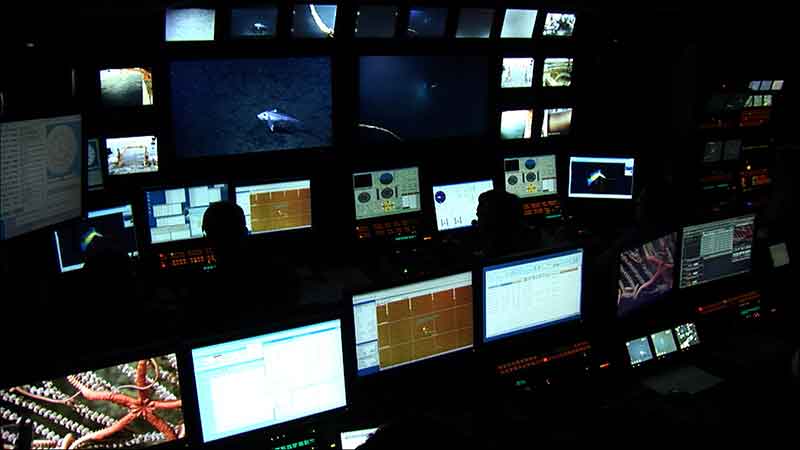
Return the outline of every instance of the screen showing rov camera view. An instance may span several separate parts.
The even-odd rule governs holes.
[[[484,343],[579,318],[581,313],[581,294],[583,249],[577,249],[569,251],[515,261],[483,268],[484,304]]]
[[[442,231],[472,226],[472,220],[477,220],[477,207],[480,194],[493,189],[493,180],[483,180],[479,181],[449,185],[433,186],[434,205],[438,231]]]
[[[544,36],[552,36],[567,37],[573,34],[576,18],[575,14],[548,13],[546,17],[543,33]]]
[[[517,88],[532,87],[534,70],[534,58],[503,58],[503,71],[501,81],[501,88]]]
[[[537,15],[537,10],[511,9],[507,9],[505,15],[501,31],[501,38],[530,38],[532,37]]]
[[[148,217],[148,226],[152,244],[199,238],[203,236],[202,225],[203,214],[211,203],[227,199],[227,185],[223,184],[212,185],[149,191],[145,192]]]
[[[83,268],[86,254],[95,239],[99,238],[108,240],[114,244],[122,247],[132,257],[138,255],[135,229],[131,204],[129,204],[123,206],[93,211],[89,212],[87,218],[73,225],[59,228],[54,233],[54,241],[58,263],[61,272],[73,271]]]
[[[294,37],[307,38],[333,38],[335,29],[337,8],[337,5],[301,4],[297,4],[294,8],[292,33]]]
[[[527,139],[532,137],[534,110],[512,110],[501,112],[501,128],[500,126],[501,139],[507,140],[510,139]]]
[[[332,110],[330,57],[307,57],[303,58],[268,59],[195,60],[174,61],[170,64],[172,117],[176,149],[179,158],[231,155],[245,153],[330,146],[332,142]]]
[[[389,38],[395,36],[396,23],[399,9],[395,6],[373,5],[360,5],[357,15],[356,22],[355,36],[362,38]]]
[[[647,337],[637,338],[626,343],[631,365],[634,366],[653,359],[653,357]]]
[[[145,448],[184,438],[185,429],[177,359],[175,353],[161,356],[155,355],[139,360],[73,374],[63,377],[0,389],[0,427],[13,424],[20,415],[33,420],[33,448]],[[4,431],[2,437],[2,448],[17,448],[13,444],[17,437]]]
[[[700,343],[698,332],[694,323],[686,323],[675,328],[675,333],[678,339],[678,346],[682,351]]]
[[[567,87],[571,85],[571,81],[573,62],[573,58],[548,58],[544,60],[543,73],[543,87]]]
[[[341,324],[339,319],[219,344],[191,349],[203,441],[208,442],[254,430],[279,424],[346,406],[346,399]]]
[[[671,328],[666,330],[652,334],[651,338],[655,349],[656,357],[660,357],[677,351],[677,347]]]
[[[480,8],[465,8],[460,11],[455,38],[489,38],[493,24],[495,11],[494,9]]]
[[[278,12],[277,6],[271,6],[240,8],[233,8],[231,11],[230,33],[232,37],[250,38],[267,37],[272,37],[276,35]]]
[[[215,9],[208,9],[188,8],[186,9],[166,9],[166,15],[165,38],[166,42],[185,41],[214,41],[215,19]]]
[[[487,130],[488,98],[488,58],[484,56],[366,56],[360,58],[359,79],[359,139],[366,143],[381,143],[438,138],[485,135]]]
[[[365,429],[345,432],[340,433],[341,445],[342,450],[355,450],[359,446],[365,443],[379,428],[369,428]]]
[[[617,307],[619,316],[625,315],[641,307],[652,303],[663,297],[673,289],[673,274],[677,241],[677,233],[671,233],[649,242],[640,247],[623,251],[620,255],[620,271]]]
[[[8,239],[74,218],[81,216],[83,146],[80,115],[25,121],[0,123],[0,240]]]
[[[709,282],[749,272],[752,264],[751,257],[754,234],[754,226],[755,216],[749,215],[703,224],[683,228],[681,268],[680,275],[680,289]]]
[[[557,194],[557,186],[556,155],[542,155],[528,157],[506,158],[504,162],[506,191],[522,198],[534,197]]]
[[[407,34],[411,37],[440,37],[444,36],[448,10],[445,8],[428,8],[412,7],[409,11]]]
[[[353,307],[358,375],[366,375],[463,349],[473,347],[473,335],[472,276],[470,272],[458,274],[374,292],[353,296]]]
[[[249,186],[239,186],[235,187],[236,203],[244,210],[247,228],[254,234],[310,228],[312,223],[310,179],[295,181]]]
[[[353,175],[356,220],[421,211],[421,196],[418,167],[411,167],[402,169],[379,171],[364,173],[357,173]]]
[[[111,107],[129,107],[153,105],[153,88],[152,71],[148,68],[133,67],[135,68],[110,69],[100,70],[101,101],[104,106]]]
[[[542,126],[542,137],[547,137],[565,135],[569,134],[572,117],[572,108],[558,108],[556,109],[545,109]]]
[[[633,191],[634,165],[634,158],[612,158],[578,157],[572,156],[570,162],[569,197],[577,198],[632,199]]]
[[[123,175],[152,172],[158,172],[158,155],[157,140],[156,136],[141,136],[137,137],[127,137],[106,139],[106,145],[107,165],[109,175]]]

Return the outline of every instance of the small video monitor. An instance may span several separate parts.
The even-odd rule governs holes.
[[[501,79],[501,88],[529,88],[533,86],[534,66],[534,58],[503,58],[503,71]]]
[[[447,8],[427,7],[414,7],[412,6],[409,11],[407,32],[409,37],[423,37],[432,38],[443,37],[445,33],[448,10]]]
[[[728,140],[724,142],[723,159],[726,161],[730,161],[739,160],[741,154],[742,146],[742,139],[734,139],[732,140]]]
[[[710,282],[750,272],[752,267],[752,248],[754,236],[755,220],[755,215],[747,215],[723,220],[685,227],[682,234],[682,252],[679,288],[685,288]]]
[[[253,7],[233,8],[231,11],[230,34],[232,38],[266,38],[273,37],[277,34],[278,8],[274,5],[266,5],[261,7]]]
[[[341,408],[347,406],[342,340],[341,320],[337,319],[192,349],[191,354],[202,440],[206,443],[252,431],[262,429]]]
[[[520,198],[538,197],[557,194],[557,184],[556,155],[541,155],[539,156],[508,158],[504,159],[504,166],[506,191],[516,195]]]
[[[537,10],[517,9],[507,9],[505,15],[501,31],[500,38],[532,38],[537,16]]]
[[[675,328],[675,332],[678,341],[678,345],[681,350],[685,350],[700,343],[699,335],[695,323],[686,323]]]
[[[774,80],[772,83],[771,90],[776,91],[781,91],[784,85],[784,80]]]
[[[472,226],[472,221],[477,219],[477,207],[480,194],[493,189],[493,180],[488,180],[447,185],[433,186],[434,205],[438,231],[444,231]]]
[[[464,8],[460,10],[457,28],[455,38],[481,38],[485,39],[490,37],[491,32],[494,20],[495,10],[486,8]]]
[[[102,161],[100,149],[100,140],[95,138],[87,140],[87,190],[92,191],[103,189],[104,184],[102,167],[101,162]]]
[[[175,354],[152,354],[135,361],[121,361],[108,367],[96,368],[56,378],[0,388],[0,425],[3,429],[1,444],[3,448],[13,448],[17,437],[6,432],[5,426],[15,423],[19,413],[33,421],[32,434],[34,448],[68,448],[66,443],[79,443],[72,448],[124,448],[140,449],[157,447],[161,444],[173,444],[177,447],[186,446],[184,434],[185,427],[180,384],[180,372]],[[85,360],[76,362],[83,364]]]
[[[365,443],[379,428],[368,428],[366,429],[354,430],[340,433],[341,447],[342,450],[356,450],[361,445]]]
[[[583,157],[577,156],[571,156],[570,161],[569,197],[576,198],[609,199],[632,199],[633,194],[634,166],[635,162],[633,158]]]
[[[471,271],[377,291],[354,295],[352,299],[354,319],[357,372],[360,377],[473,347],[473,300]]]
[[[760,80],[754,80],[749,82],[749,89],[754,91],[758,91],[760,88],[760,84],[761,84]]]
[[[653,356],[651,351],[649,342],[647,337],[637,338],[626,343],[631,366],[636,366],[653,359]]]
[[[484,313],[483,341],[488,342],[578,319],[581,317],[581,301],[583,252],[582,248],[567,251],[527,258],[482,268],[483,284],[483,302],[482,309]]]
[[[542,134],[543,138],[555,136],[559,136],[568,135],[570,131],[572,118],[573,108],[555,108],[553,109],[545,109],[543,113]]]
[[[646,243],[640,247],[625,250],[620,253],[620,273],[618,283],[618,295],[617,306],[618,316],[625,316],[642,307],[656,302],[672,291],[673,287],[673,278],[677,247],[677,233],[670,233]]]
[[[398,6],[372,5],[360,5],[358,9],[356,21],[355,36],[358,38],[390,38],[395,35],[397,18],[398,18]]]
[[[106,148],[108,175],[126,175],[153,172],[158,172],[158,159],[157,136],[139,136],[133,137],[112,138],[106,139]]]
[[[134,67],[130,68],[119,68],[100,70],[101,104],[106,107],[133,107],[153,105],[154,101],[152,70],[148,68]]]
[[[213,41],[215,37],[215,9],[186,8],[184,9],[166,9],[165,41],[169,42],[192,41]]]
[[[335,30],[337,7],[336,5],[325,5],[306,3],[303,3],[294,5],[292,32],[292,37],[303,38],[333,38]]]
[[[760,83],[759,90],[762,91],[767,91],[771,90],[772,85],[773,81],[771,80],[761,80]]]
[[[722,159],[723,153],[723,142],[719,141],[706,142],[703,157],[703,163],[713,163],[718,162]]]
[[[519,139],[528,139],[532,138],[534,114],[533,108],[528,110],[518,110],[502,111],[501,116],[500,138],[504,140]]]
[[[87,218],[69,226],[63,226],[54,231],[54,244],[60,272],[67,272],[82,269],[85,262],[85,255],[96,238],[109,240],[127,252],[130,257],[138,256],[138,249],[132,207],[129,203],[128,205],[92,211],[88,213]]]
[[[571,85],[571,80],[573,65],[573,58],[548,58],[544,60],[543,73],[543,87],[567,87]]]
[[[572,36],[576,20],[575,14],[552,13],[548,13],[544,24],[543,33],[544,36],[566,37]]]
[[[356,220],[368,219],[406,213],[417,212],[421,210],[421,193],[419,177],[419,171],[417,167],[410,167],[393,170],[385,170],[353,174],[353,187],[355,202],[355,216]]]
[[[655,356],[658,358],[677,351],[677,345],[671,329],[652,334],[651,337],[655,351]]]
[[[235,201],[244,211],[247,228],[254,234],[258,234],[312,228],[311,195],[310,180],[300,180],[295,181],[235,187]]]
[[[226,184],[216,184],[188,187],[145,191],[145,197],[149,232],[152,244],[171,242],[199,238],[203,237],[202,222],[204,213],[210,204],[218,201],[227,200],[228,194],[228,188]]]

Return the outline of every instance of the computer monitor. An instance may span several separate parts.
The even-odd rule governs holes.
[[[460,12],[455,37],[458,38],[489,38],[490,36],[494,20],[495,10],[487,8],[463,8]]]
[[[359,38],[390,38],[395,35],[398,10],[398,6],[374,5],[360,5],[358,9],[356,20],[355,36]]]
[[[153,190],[145,191],[145,200],[151,244],[155,244],[199,238],[203,237],[202,222],[204,213],[210,204],[218,201],[227,200],[228,194],[228,188],[226,184],[212,184],[195,186]]]
[[[548,58],[544,60],[543,73],[543,87],[567,87],[571,85],[571,79],[573,67],[573,58]]]
[[[107,166],[109,175],[123,175],[158,172],[159,168],[158,164],[159,158],[158,152],[157,136],[148,136],[124,137],[106,139],[106,144]]]
[[[407,35],[411,37],[426,37],[430,38],[443,37],[445,33],[448,12],[448,8],[428,7],[414,7],[412,6],[409,11]]]
[[[648,338],[646,336],[626,342],[626,345],[631,366],[637,366],[653,359],[653,357]]]
[[[543,33],[544,36],[566,37],[572,36],[574,29],[576,18],[575,14],[552,13],[548,13],[544,24]]]
[[[542,126],[542,137],[547,137],[567,135],[570,131],[573,112],[573,108],[555,108],[553,109],[545,109],[543,113],[544,114]]]
[[[207,157],[282,150],[327,147],[332,144],[331,63],[330,57],[291,57],[293,58],[177,60],[170,63],[172,121],[177,158]]]
[[[107,107],[132,107],[153,105],[154,99],[152,69],[144,67],[133,67],[129,68],[116,68],[100,70],[101,103]]]
[[[526,58],[503,58],[503,71],[501,79],[501,88],[529,88],[533,86],[534,67],[535,63],[533,58]]]
[[[557,183],[556,155],[541,155],[535,156],[504,158],[504,167],[506,191],[516,195],[520,198],[538,197],[557,194],[558,190]]]
[[[700,343],[699,335],[695,323],[688,323],[677,326],[675,332],[680,350],[686,350]]]
[[[254,234],[258,234],[311,228],[312,224],[311,195],[311,185],[310,180],[298,180],[294,181],[235,187],[235,194],[236,202],[244,211],[247,228]]]
[[[182,441],[185,426],[180,385],[180,372],[175,354],[152,354],[134,361],[120,360],[119,364],[75,373],[63,377],[4,387],[0,390],[0,426],[10,425],[20,415],[28,417],[34,423],[32,440],[51,443],[43,445],[48,448],[67,448],[65,437],[71,435],[74,439],[94,448],[150,448],[157,445]],[[12,446],[16,437],[3,432],[1,443],[3,447]]]
[[[499,264],[485,266],[481,269],[483,286],[483,342],[490,342],[581,318],[581,302],[583,255],[583,249],[573,249],[532,257],[526,257]]]
[[[368,219],[406,213],[417,212],[421,210],[421,193],[418,167],[410,167],[393,170],[385,170],[353,174],[353,188],[355,203],[355,214],[356,220]]]
[[[336,5],[323,4],[299,3],[294,6],[293,15],[292,36],[302,38],[334,38],[337,9]]]
[[[100,141],[96,138],[87,140],[87,190],[92,191],[103,189],[104,184],[103,177],[103,171],[101,163],[102,159],[101,160]]]
[[[655,356],[658,358],[673,353],[677,351],[677,345],[671,329],[669,329],[656,333],[652,333],[651,338],[655,351]]]
[[[253,7],[232,8],[231,12],[230,33],[231,37],[238,38],[263,38],[274,37],[277,31],[278,13],[278,8],[274,5],[263,5],[265,6]]]
[[[624,316],[647,305],[654,303],[663,298],[672,291],[673,286],[675,257],[677,249],[677,233],[670,233],[637,247],[625,250],[620,255],[620,273],[618,283],[618,291],[617,308],[618,316]]]
[[[111,240],[125,250],[130,257],[138,256],[138,249],[132,209],[131,204],[88,212],[87,218],[73,225],[59,228],[54,233],[54,245],[60,272],[68,272],[83,268],[85,260],[85,254],[94,239],[98,237]]]
[[[682,255],[679,286],[683,288],[694,286],[737,275],[750,272],[752,265],[752,248],[754,236],[755,215],[747,215],[698,225],[684,227],[682,237]]]
[[[12,238],[72,219],[80,217],[82,212],[82,164],[85,156],[80,115],[73,115],[32,120],[0,123],[0,202],[0,240]]]
[[[337,319],[207,346],[191,348],[191,352],[202,439],[205,443],[277,425],[341,408],[347,406],[342,342],[341,321]]]
[[[365,443],[378,429],[377,427],[375,428],[369,428],[344,432],[340,432],[341,448],[343,450],[356,450],[361,445]]]
[[[500,38],[530,38],[532,37],[537,15],[537,10],[517,9],[507,9],[505,15],[501,31]]]
[[[601,157],[590,157],[570,156],[569,189],[568,196],[572,198],[605,199],[632,199],[633,195],[634,170],[635,160],[631,158]]]
[[[355,331],[355,340],[358,376],[363,376],[414,363],[469,348],[473,347],[473,330],[472,273],[466,272],[352,296]]]
[[[706,142],[703,156],[703,163],[714,163],[718,162],[722,159],[723,153],[723,141],[710,141]]]
[[[165,41],[169,42],[190,41],[213,41],[215,33],[215,9],[189,8],[182,8],[180,9],[166,9]]]
[[[529,139],[533,137],[533,128],[534,112],[531,108],[527,110],[515,110],[503,111],[501,114],[500,136],[502,140],[518,139]]]
[[[472,226],[472,220],[477,220],[477,207],[480,194],[493,189],[493,180],[482,180],[471,182],[433,186],[434,206],[438,232]]]

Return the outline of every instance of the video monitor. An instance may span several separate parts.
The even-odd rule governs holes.
[[[673,287],[673,278],[677,247],[677,233],[670,233],[646,243],[640,247],[625,250],[620,253],[620,273],[618,283],[617,311],[619,316],[624,316],[644,306],[656,302],[672,291]]]
[[[412,6],[409,11],[407,32],[410,37],[444,37],[448,11],[447,8],[425,7],[414,7]]]
[[[365,56],[360,58],[359,75],[359,140],[370,144],[454,137],[470,137],[485,136],[488,128],[488,58],[484,56]]]
[[[297,4],[294,6],[293,17],[292,36],[299,38],[333,38],[335,30],[337,7],[336,5],[328,5],[312,4]]]
[[[504,159],[504,166],[506,191],[516,195],[520,198],[530,198],[557,194],[557,184],[556,155],[541,155],[539,156],[508,158]]]
[[[655,356],[659,358],[666,355],[677,351],[677,346],[671,328],[666,330],[652,334],[651,337],[655,351]]]
[[[72,374],[62,377],[19,385],[0,389],[0,428],[12,424],[20,417],[28,417],[33,423],[33,448],[147,448],[184,439],[185,425],[182,403],[177,358],[175,354],[151,356],[138,360]],[[3,431],[2,439],[3,448],[14,448],[15,435]]]
[[[679,287],[683,288],[698,285],[741,274],[750,272],[752,265],[752,248],[754,236],[755,215],[747,215],[698,225],[684,227],[682,241],[682,255]]]
[[[87,187],[89,191],[93,191],[102,189],[104,184],[103,179],[103,174],[101,162],[100,141],[96,138],[87,140]]]
[[[311,228],[312,222],[310,180],[293,181],[247,186],[235,186],[235,193],[236,202],[244,211],[247,227],[253,234],[257,234]]]
[[[545,22],[543,30],[543,35],[545,36],[568,37],[573,35],[576,18],[575,14],[552,13],[548,13]]]
[[[772,84],[772,80],[761,80],[760,83],[759,90],[762,91],[767,91],[771,90]]]
[[[390,38],[395,35],[398,12],[398,6],[372,5],[360,5],[358,9],[356,21],[355,36],[359,38]]]
[[[758,91],[760,89],[761,81],[759,80],[754,80],[749,82],[749,89],[754,91]]]
[[[489,342],[581,318],[581,301],[583,252],[582,248],[488,266],[482,268],[483,284],[483,303],[482,308],[484,313],[483,342]]]
[[[784,85],[784,80],[774,80],[772,83],[771,90],[776,91],[781,91]]]
[[[88,213],[87,218],[73,225],[61,227],[54,232],[54,242],[60,273],[82,269],[84,265],[86,253],[94,240],[98,238],[111,240],[115,244],[126,250],[130,257],[138,256],[138,249],[132,207],[129,203],[128,205],[92,211]]]
[[[207,346],[192,348],[191,352],[202,439],[205,443],[277,425],[347,406],[342,341],[341,320],[337,319]]]
[[[501,88],[527,88],[532,87],[533,83],[534,67],[534,58],[503,58],[503,71],[501,79]]]
[[[127,137],[106,139],[106,148],[108,175],[124,175],[153,172],[158,172],[158,161],[157,136],[139,136],[137,137]]]
[[[355,340],[358,376],[363,376],[414,363],[472,347],[473,337],[472,273],[466,272],[453,275],[357,295],[352,297],[355,331]]]
[[[150,190],[145,192],[145,197],[149,232],[152,244],[156,244],[177,241],[199,238],[203,237],[202,223],[203,215],[210,204],[218,201],[227,200],[228,194],[227,184],[215,184],[172,189]]]
[[[385,170],[353,174],[353,187],[355,202],[355,219],[359,220],[421,211],[421,193],[418,167],[410,167],[393,170]]]
[[[567,87],[571,85],[571,80],[573,65],[573,58],[548,58],[544,60],[543,73],[543,87]]]
[[[725,141],[723,153],[723,159],[726,161],[737,160],[740,158],[742,147],[742,139],[734,139]]]
[[[678,345],[681,350],[685,350],[700,343],[699,335],[695,323],[686,323],[675,328],[675,333],[678,340]]]
[[[105,69],[100,71],[101,104],[107,107],[132,107],[153,105],[154,100],[152,72],[150,68],[134,67],[126,68]]]
[[[170,62],[172,121],[177,157],[184,158],[221,156],[280,150],[326,147],[332,144],[331,62],[329,57],[296,57],[292,58],[212,60],[183,60]]]
[[[723,153],[723,142],[719,141],[706,142],[703,157],[703,163],[711,163],[718,162],[722,159]]]
[[[486,8],[462,8],[459,14],[458,24],[455,36],[457,38],[489,38],[490,36],[494,20],[495,10]]]
[[[0,240],[12,238],[72,219],[80,217],[82,212],[82,168],[84,153],[80,114],[42,119],[0,123],[0,211]]]
[[[516,110],[502,111],[501,116],[500,136],[502,140],[518,139],[527,139],[532,138],[534,111],[531,109],[527,110]]]
[[[504,20],[501,31],[500,38],[532,38],[537,16],[537,10],[517,9],[507,9],[505,13]]]
[[[190,41],[213,41],[215,34],[215,9],[186,8],[184,9],[166,9],[165,41],[169,42]]]
[[[231,37],[236,38],[264,38],[273,37],[277,34],[278,11],[277,6],[273,5],[266,5],[259,7],[254,7],[232,8],[231,12],[230,33]]]
[[[477,207],[480,194],[493,189],[493,180],[483,180],[479,181],[447,185],[433,186],[434,205],[438,232],[472,226],[472,221],[477,220]]]
[[[633,158],[579,157],[574,155],[570,160],[569,197],[576,198],[609,199],[632,199],[633,194],[634,166],[635,162]]]
[[[573,108],[556,108],[554,109],[545,109],[542,126],[542,137],[547,137],[568,135],[570,131],[572,118]]]
[[[344,432],[340,433],[341,447],[342,450],[356,450],[361,445],[365,443],[379,428],[368,428],[364,429]]]
[[[647,337],[643,337],[629,341],[626,344],[631,365],[636,366],[653,359],[653,357]]]

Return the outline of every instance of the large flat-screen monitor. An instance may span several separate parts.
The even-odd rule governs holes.
[[[583,254],[583,249],[573,249],[539,256],[519,259],[482,268],[484,325],[483,330],[483,341],[488,342],[581,318],[581,301]]]
[[[0,240],[8,239],[82,216],[82,167],[84,155],[80,115],[0,123]]]
[[[259,429],[270,427],[343,407],[347,405],[342,342],[341,320],[333,320],[191,349],[202,438],[205,443]]]
[[[680,288],[686,288],[741,274],[750,272],[752,265],[752,248],[754,236],[755,215],[746,215],[718,221],[685,227],[682,234],[682,252],[679,284]]]
[[[353,188],[355,203],[355,219],[359,220],[421,211],[421,193],[419,177],[419,170],[416,166],[399,169],[357,173],[353,174]]]
[[[124,137],[106,139],[107,166],[109,175],[124,175],[156,172],[160,169],[158,165],[159,157],[158,153],[157,136],[148,136]]]
[[[364,56],[359,59],[359,90],[358,139],[366,143],[381,143],[465,136],[472,137],[485,135],[488,127],[488,58],[484,56]]]
[[[177,9],[167,9],[165,17],[165,40],[169,42],[192,41],[213,41],[215,34],[215,21],[216,15],[214,9],[192,8],[181,8]]]
[[[111,107],[132,107],[153,105],[154,98],[152,72],[151,68],[137,67],[117,68],[100,70],[101,101],[104,106]]]
[[[19,416],[28,416],[33,422],[33,441],[43,443],[42,448],[147,448],[183,439],[185,424],[182,406],[178,362],[175,354],[153,354],[134,361],[120,361],[116,365],[74,373],[67,376],[13,386],[4,386],[0,391],[0,426],[11,425]],[[12,434],[2,432],[2,448],[14,448]]]
[[[633,158],[586,157],[570,156],[569,189],[568,196],[574,198],[615,199],[632,199],[633,195],[634,169],[635,162]]]
[[[538,155],[540,156],[504,158],[504,167],[506,191],[516,195],[521,198],[537,197],[557,194],[557,182],[556,155]]]
[[[618,283],[617,311],[619,316],[624,316],[644,306],[658,301],[672,291],[677,247],[677,233],[669,233],[646,243],[641,246],[625,250],[620,255],[620,273]]]
[[[85,261],[85,255],[93,240],[97,238],[109,239],[126,251],[130,257],[138,256],[138,249],[133,214],[131,204],[121,206],[92,211],[88,213],[87,218],[70,226],[61,227],[54,232],[54,243],[59,269],[62,273],[83,268]]]
[[[363,376],[425,360],[472,347],[473,343],[473,332],[472,273],[466,272],[352,296],[353,306],[357,368],[358,375]]]
[[[471,226],[473,220],[477,220],[477,210],[479,197],[482,193],[493,189],[493,180],[482,180],[471,182],[433,186],[433,198],[437,227],[437,231],[443,231]]]
[[[329,57],[294,57],[290,58],[181,60],[170,62],[170,80],[172,121],[177,157],[184,158],[218,156],[267,151],[324,147],[332,145],[331,61]]]
[[[298,180],[293,181],[235,187],[235,194],[236,202],[244,211],[247,227],[253,234],[257,234],[293,230],[311,228],[312,224],[311,197],[311,185],[310,180]]]
[[[171,242],[203,237],[202,225],[203,215],[210,204],[218,201],[227,200],[228,188],[226,184],[216,184],[145,191],[145,200],[151,244]]]

